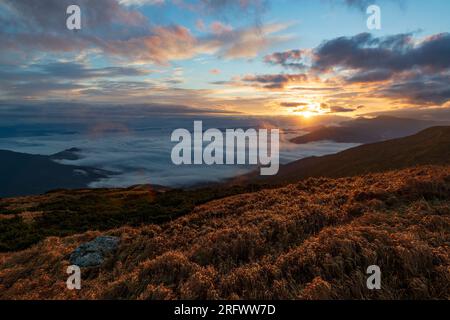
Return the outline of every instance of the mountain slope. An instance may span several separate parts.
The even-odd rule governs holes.
[[[441,125],[436,121],[432,121],[393,117],[391,116],[379,116],[371,119],[364,118],[360,118],[353,120],[341,122],[339,126],[330,126],[314,128],[308,134],[292,139],[291,141],[298,144],[302,144],[316,141],[327,140],[344,143],[369,143],[381,141],[408,136],[427,128]],[[444,125],[448,125],[448,123],[441,123]]]
[[[450,163],[450,126],[445,127],[435,127],[427,129],[413,136],[364,145],[349,149],[336,154],[319,157],[311,157],[299,160],[280,167],[280,171],[276,176],[270,177],[262,177],[256,174],[252,174],[240,179],[249,182],[282,183],[297,181],[304,178],[313,177],[342,177],[409,167],[412,166],[429,164],[442,165]]]
[[[197,207],[191,213],[160,226],[154,224],[138,227],[125,227],[105,232],[91,231],[68,237],[50,237],[27,250],[0,255],[0,299],[450,299],[450,253],[448,246],[450,227],[450,166],[440,167],[423,167],[357,177],[336,179],[310,179],[281,188],[240,195],[214,201]],[[70,253],[81,244],[90,241],[101,234],[121,237],[119,249],[102,266],[93,269],[82,268],[82,289],[70,291],[65,286]],[[371,265],[378,265],[382,271],[382,290],[368,290],[366,286],[366,268]]]

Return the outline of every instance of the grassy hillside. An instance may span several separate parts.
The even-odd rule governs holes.
[[[450,163],[450,126],[428,128],[415,135],[407,137],[365,145],[346,150],[336,154],[319,157],[311,157],[299,160],[280,167],[279,173],[275,176],[266,178],[255,174],[248,175],[240,180],[256,182],[261,181],[265,183],[284,183],[291,182],[310,177],[342,177],[405,168],[417,165],[424,165],[428,164],[437,165],[444,165]]]
[[[450,166],[440,167],[422,167],[350,178],[334,179],[317,178],[309,179],[281,188],[234,196],[197,206],[191,213],[164,224],[121,228],[105,232],[92,231],[69,237],[50,237],[29,249],[20,252],[0,254],[0,299],[51,299],[56,298],[81,299],[256,299],[415,299],[450,299]],[[82,270],[82,290],[76,292],[65,289],[69,253],[80,244],[91,240],[101,234],[115,235],[121,237],[121,244],[117,252],[98,268]],[[382,291],[369,291],[366,287],[366,268],[374,263],[382,269]]]
[[[260,189],[262,186],[255,187],[251,186],[226,188],[220,187],[211,187],[194,190],[162,190],[156,189],[152,186],[139,186],[126,189],[106,189],[58,190],[42,195],[3,199],[0,199],[0,252],[12,251],[24,249],[49,236],[66,236],[90,230],[108,230],[126,225],[137,226],[145,224],[160,224],[188,213],[192,211],[196,205],[202,204],[212,200]]]

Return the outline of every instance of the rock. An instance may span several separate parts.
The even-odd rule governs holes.
[[[71,253],[69,260],[72,265],[76,265],[80,267],[92,267],[101,265],[104,261],[106,256],[114,252],[118,247],[121,238],[109,236],[100,236],[92,241],[82,244]]]

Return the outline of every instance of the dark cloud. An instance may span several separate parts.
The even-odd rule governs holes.
[[[323,92],[337,92],[343,89],[343,87],[339,86],[329,87],[324,86],[326,87],[319,86],[321,87],[302,86],[297,86],[290,89],[294,90],[310,92],[312,91]]]
[[[301,102],[284,102],[280,103],[281,108],[282,107],[289,108],[294,108],[302,106],[307,106],[308,104],[309,103]]]
[[[450,68],[450,33],[444,33],[425,38],[427,39],[416,45],[411,34],[401,34],[393,36],[377,38],[368,33],[363,33],[352,37],[342,37],[325,42],[315,50],[313,68],[322,71],[326,71],[335,68],[365,72],[386,72],[390,71],[395,72],[408,71],[416,68],[420,68],[427,72],[434,72],[446,68]]]
[[[437,34],[426,38],[420,42],[413,38],[413,34],[401,34],[384,37],[375,37],[369,33],[363,33],[350,37],[341,37],[324,42],[311,52],[312,64],[311,68],[319,72],[325,72],[335,69],[351,71],[356,73],[348,79],[354,82],[358,80],[376,81],[388,79],[396,73],[418,69],[431,73],[450,68],[450,33]],[[289,67],[306,67],[303,61],[305,54],[305,50],[292,50],[284,52],[278,52],[265,56],[264,61],[268,63]]]
[[[264,61],[269,64],[275,65],[279,65],[287,68],[298,69],[302,70],[306,68],[306,66],[303,62],[304,57],[305,53],[303,50],[291,50],[284,52],[278,52],[268,55],[264,57]]]
[[[353,112],[357,110],[357,108],[346,107],[340,106],[330,106],[329,109],[331,113],[344,113]]]
[[[360,109],[364,108],[364,106],[360,105],[356,107],[351,106],[333,105],[329,104],[331,103],[322,103],[321,102],[320,107],[322,110],[327,110],[328,113],[347,113],[356,111]]]
[[[430,76],[418,74],[414,77],[409,79],[384,86],[378,90],[376,94],[381,96],[404,101],[412,104],[429,105],[442,105],[450,100],[450,74],[439,74]]]
[[[359,72],[352,76],[346,79],[348,83],[358,83],[373,82],[384,81],[390,79],[393,75],[393,71],[388,70],[384,70],[380,69],[382,70],[375,70],[371,71]]]
[[[6,65],[0,72],[0,78],[4,81],[18,81],[22,82],[38,80],[45,78],[46,80],[54,78],[69,80],[99,78],[126,77],[147,75],[148,71],[132,67],[115,67],[93,68],[88,67],[84,64],[71,62],[62,63],[56,62],[58,63],[40,64],[31,64],[25,69],[8,68]]]
[[[267,89],[282,89],[287,85],[291,83],[301,83],[307,81],[307,76],[304,74],[275,74],[273,75],[250,75],[243,78],[242,77],[242,81],[249,83],[254,83],[262,86]]]

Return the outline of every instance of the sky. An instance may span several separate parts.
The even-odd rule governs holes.
[[[353,117],[380,112],[431,110],[447,110],[450,106],[450,1],[436,0],[186,0],[0,0],[0,106],[68,102],[82,104],[123,105],[141,105],[146,108],[182,112],[199,112],[258,115],[293,115],[307,118],[322,115]],[[74,3],[81,8],[81,30],[68,30],[66,26],[66,8]],[[365,10],[373,3],[381,8],[381,30],[369,30],[366,22],[369,16]]]

